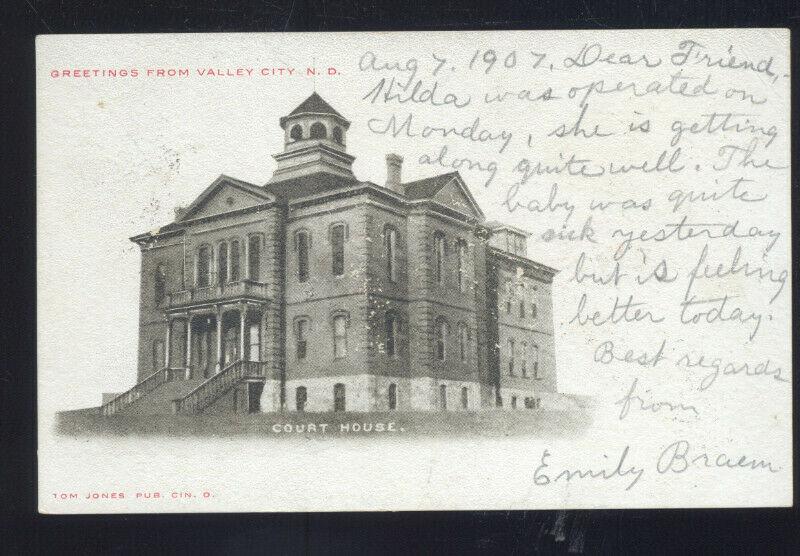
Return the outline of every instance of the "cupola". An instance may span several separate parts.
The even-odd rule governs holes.
[[[271,183],[314,173],[328,173],[353,179],[352,164],[354,157],[346,153],[346,133],[350,123],[320,96],[315,92],[286,116],[280,118],[280,124],[284,132],[284,151],[273,156],[277,162]]]

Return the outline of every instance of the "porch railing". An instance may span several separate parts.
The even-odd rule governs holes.
[[[122,393],[99,407],[100,415],[109,416],[119,412],[133,403],[162,384],[172,380],[185,378],[186,374],[186,369],[180,368],[162,368],[151,374],[128,390]]]
[[[239,381],[245,378],[256,378],[265,376],[265,363],[237,360],[201,384],[182,398],[173,400],[173,414],[197,414],[213,403],[223,394]]]
[[[179,306],[196,303],[212,302],[222,300],[233,299],[241,297],[252,297],[260,299],[266,298],[267,292],[267,288],[266,284],[249,280],[242,280],[238,281],[195,288],[174,292],[169,294],[169,306]]]

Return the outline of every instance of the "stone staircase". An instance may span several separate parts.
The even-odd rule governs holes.
[[[100,414],[106,416],[118,414],[130,415],[183,414],[197,414],[215,403],[218,399],[244,379],[264,378],[264,367],[263,363],[238,360],[232,363],[221,371],[207,379],[185,379],[185,369],[162,369],[147,377],[130,389],[104,404],[99,409]]]
[[[169,414],[173,414],[173,400],[182,398],[203,383],[204,379],[191,379],[187,380],[175,380],[163,383],[138,401],[121,411],[123,415],[148,415]]]

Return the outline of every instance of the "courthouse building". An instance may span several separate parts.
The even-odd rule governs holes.
[[[221,175],[167,226],[131,238],[141,249],[141,286],[137,385],[103,404],[102,413],[175,411],[181,413],[283,411],[459,411],[483,408],[536,409],[543,396],[556,391],[551,286],[555,270],[528,258],[525,231],[497,222],[488,222],[458,172],[403,182],[401,156],[386,154],[386,179],[380,183],[358,180],[351,170],[354,156],[346,150],[349,122],[315,92],[279,122],[285,138],[270,182],[259,186]]]

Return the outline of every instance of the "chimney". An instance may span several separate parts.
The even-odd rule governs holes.
[[[397,154],[391,153],[386,155],[387,172],[386,187],[396,192],[403,193],[401,182],[401,174],[403,158]]]

